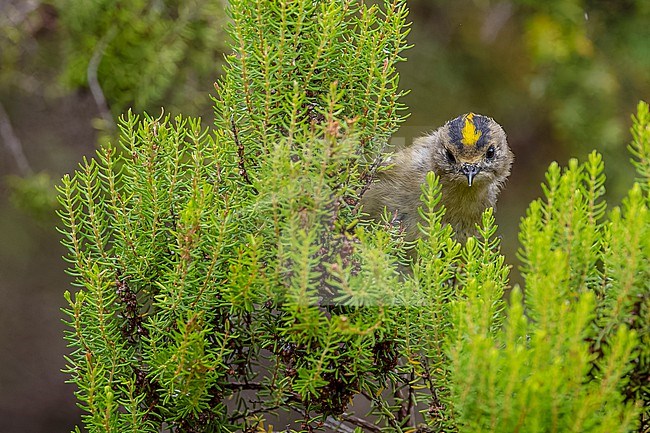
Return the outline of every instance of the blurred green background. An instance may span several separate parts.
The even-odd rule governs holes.
[[[160,113],[212,116],[209,94],[220,71],[220,63],[227,46],[225,0],[50,0],[6,0],[0,3],[0,297],[0,416],[3,432],[37,432],[70,431],[79,419],[71,385],[64,384],[65,347],[60,309],[64,306],[63,291],[70,288],[56,227],[54,184],[115,132],[116,117],[128,109]],[[529,201],[540,195],[545,170],[553,159],[564,165],[570,156],[584,159],[593,148],[605,155],[609,206],[617,204],[634,179],[628,152],[630,117],[640,99],[650,100],[650,4],[647,0],[451,1],[410,0],[412,28],[407,62],[401,64],[401,87],[412,91],[404,100],[412,115],[393,139],[400,145],[464,112],[472,111],[494,117],[505,129],[516,157],[511,177],[499,201],[497,217],[507,259],[516,269],[517,227]]]

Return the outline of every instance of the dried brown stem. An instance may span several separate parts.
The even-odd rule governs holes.
[[[233,115],[230,119],[231,123],[231,131],[233,135],[233,138],[237,147],[238,161],[239,173],[242,177],[246,183],[252,186],[253,184],[250,178],[246,169],[245,158],[245,149],[239,138],[237,127]],[[257,191],[253,186],[253,190],[257,193]]]
[[[379,427],[373,423],[366,420],[350,414],[344,413],[340,417],[341,419],[354,425],[362,428],[367,431],[375,433],[379,433],[383,430]]]
[[[87,68],[87,79],[90,90],[94,100],[105,123],[110,130],[114,131],[116,126],[97,76],[98,69],[106,49],[108,45],[117,34],[117,27],[112,27],[97,43]]]
[[[17,166],[21,175],[28,175],[32,173],[31,167],[23,151],[23,148],[21,142],[15,134],[9,117],[5,110],[3,105],[0,102],[0,135],[6,147],[13,156]]]

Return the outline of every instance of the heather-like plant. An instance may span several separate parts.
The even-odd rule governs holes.
[[[62,229],[76,290],[66,293],[69,352],[66,369],[84,413],[83,424],[88,431],[181,432],[296,430],[360,431],[640,431],[647,422],[648,336],[648,190],[650,118],[647,105],[640,103],[632,148],[640,178],[621,208],[606,212],[601,158],[594,152],[586,163],[570,162],[568,168],[550,167],[543,199],[532,203],[521,225],[521,255],[525,285],[513,289],[506,303],[509,267],[501,255],[492,210],[486,211],[477,237],[459,245],[448,226],[441,225],[440,188],[432,173],[422,189],[422,238],[413,244],[403,242],[399,227],[360,220],[358,201],[379,165],[382,151],[404,117],[395,67],[406,47],[407,11],[403,1],[386,1],[380,6],[361,2],[267,1],[231,1],[233,53],[215,91],[215,127],[206,129],[199,119],[128,114],[122,118],[119,144],[104,147],[60,183]]]

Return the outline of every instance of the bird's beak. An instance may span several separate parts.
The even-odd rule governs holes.
[[[462,168],[462,172],[467,178],[468,182],[468,186],[472,187],[472,183],[474,178],[481,170],[477,165],[473,164],[463,164]]]

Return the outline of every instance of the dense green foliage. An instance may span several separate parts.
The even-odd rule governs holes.
[[[85,413],[84,424],[88,431],[143,432],[165,429],[181,432],[327,428],[346,432],[352,425],[368,431],[563,431],[604,432],[641,430],[648,418],[639,405],[648,403],[648,257],[650,221],[650,117],[647,104],[639,104],[632,150],[640,177],[621,209],[605,210],[602,158],[594,152],[584,164],[572,160],[564,171],[555,164],[549,169],[543,199],[533,202],[521,224],[521,253],[525,286],[515,287],[505,303],[509,268],[500,252],[492,210],[486,211],[479,236],[460,246],[449,227],[442,225],[437,179],[431,174],[422,189],[422,238],[413,245],[405,245],[397,228],[358,221],[358,203],[377,165],[377,157],[403,118],[395,66],[405,46],[407,10],[402,0],[386,1],[381,7],[354,1],[329,2],[231,1],[233,54],[217,87],[214,129],[205,129],[197,119],[129,115],[122,119],[119,146],[103,148],[60,185],[62,229],[77,290],[67,294],[70,353],[67,369]]]
[[[470,431],[513,431],[517,425],[524,431],[631,431],[636,423],[633,405],[636,399],[648,401],[647,384],[648,317],[647,264],[648,245],[643,233],[648,229],[647,202],[638,185],[633,186],[622,210],[616,207],[605,221],[605,204],[600,198],[604,192],[603,162],[600,156],[593,152],[584,165],[572,160],[564,171],[556,164],[550,166],[544,188],[545,199],[532,202],[520,230],[522,270],[525,280],[525,301],[522,306],[521,288],[513,289],[503,328],[486,339],[488,328],[476,320],[488,318],[478,308],[468,314],[465,319],[481,331],[480,335],[461,336],[461,347],[453,346],[451,359],[458,375],[453,382],[460,425]],[[647,113],[647,104],[640,107]]]

